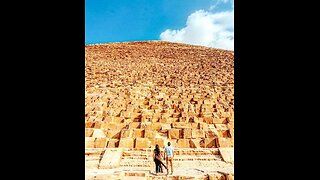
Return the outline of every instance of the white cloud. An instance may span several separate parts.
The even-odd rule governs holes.
[[[198,10],[190,15],[187,20],[186,27],[179,30],[174,30],[168,29],[160,34],[160,39],[167,41],[185,43],[190,44],[199,45],[230,50],[234,50],[234,10],[222,12],[214,13],[209,12],[202,10]]]

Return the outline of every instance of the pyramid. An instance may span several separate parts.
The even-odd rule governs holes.
[[[140,42],[129,42],[89,45],[85,45],[85,135],[86,179],[184,179],[233,179],[234,115],[234,52],[220,49],[161,41],[144,41]],[[157,176],[153,174],[154,168],[152,154],[156,144],[163,150],[167,143],[171,143],[175,151],[174,166],[174,174],[167,176]]]

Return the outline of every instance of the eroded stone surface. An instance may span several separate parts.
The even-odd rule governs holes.
[[[234,148],[219,148],[220,153],[222,157],[225,162],[233,163],[234,161]]]

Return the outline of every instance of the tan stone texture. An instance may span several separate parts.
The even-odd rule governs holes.
[[[119,130],[109,129],[111,130],[107,130],[106,136],[111,139],[119,139],[121,135],[121,131]]]
[[[144,138],[145,130],[143,129],[134,129],[133,132],[133,137],[136,138]]]
[[[192,138],[196,138],[194,139],[199,138],[204,138],[205,136],[204,130],[200,129],[192,129]]]
[[[168,135],[169,139],[179,139],[180,137],[180,131],[182,130],[176,129],[171,129],[167,131],[169,132]]]
[[[117,139],[109,139],[107,147],[110,148],[117,148],[119,145],[119,140]]]
[[[179,139],[178,142],[177,146],[179,147],[177,148],[189,148],[190,147],[189,143],[189,139]]]
[[[85,137],[92,137],[94,129],[92,128],[86,128],[85,131]]]
[[[134,138],[121,138],[119,144],[119,148],[134,148]]]
[[[91,137],[85,137],[85,147],[88,148],[94,148],[94,144],[95,138]]]
[[[136,138],[135,141],[135,148],[151,148],[151,141],[147,138]]]
[[[175,43],[156,41],[148,41],[144,42],[114,43],[85,46],[85,145],[86,167],[86,179],[233,179],[233,158],[232,153],[234,142],[234,56],[233,51]],[[157,143],[162,151],[169,141],[175,150],[174,167],[175,171],[173,175],[163,176],[155,176],[152,172],[154,165],[152,158],[153,149]],[[109,171],[99,171],[106,169]]]
[[[183,138],[186,139],[191,139],[192,137],[192,128],[185,128],[181,131],[183,131]]]
[[[94,148],[106,148],[107,144],[109,139],[108,139],[104,137],[98,137],[97,139],[96,137],[94,144]]]

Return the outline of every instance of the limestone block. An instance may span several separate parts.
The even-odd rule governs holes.
[[[133,138],[144,138],[144,131],[146,130],[142,129],[133,129]]]
[[[100,138],[96,138],[95,143],[95,148],[105,148],[107,146],[108,140],[107,138],[103,137],[98,137]]]
[[[161,123],[157,122],[155,123],[151,123],[151,128],[154,130],[160,131],[161,129]]]
[[[153,138],[155,139],[150,139],[152,149],[153,148],[154,148],[156,144],[158,144],[160,148],[164,148],[165,146],[165,144],[164,139],[160,138]]]
[[[218,136],[219,135],[214,132],[216,131],[213,131],[213,130],[209,128],[209,129],[205,131],[205,138],[214,138]]]
[[[193,129],[199,129],[199,123],[191,123],[192,130]]]
[[[122,154],[122,149],[120,148],[115,148],[117,149],[111,148],[113,149],[106,149],[106,150],[101,160],[99,165],[99,169],[105,169],[116,168],[120,166],[120,162]]]
[[[192,138],[194,139],[201,138],[205,138],[204,130],[200,129],[192,129]]]
[[[181,117],[181,113],[177,112],[179,113],[174,113],[173,112],[172,117],[177,118]]]
[[[99,165],[99,161],[97,160],[88,160],[90,161],[86,160],[85,163],[85,169],[97,169]],[[88,179],[86,178],[86,180],[90,180]],[[91,178],[94,179],[94,177]]]
[[[203,118],[203,122],[207,123],[208,124],[213,124],[213,117],[211,116],[207,117],[205,117]]]
[[[191,117],[195,117],[197,115],[193,112],[188,112],[188,116]]]
[[[199,123],[199,129],[206,130],[208,130],[208,124],[206,123]]]
[[[234,180],[234,175],[230,174],[226,175],[226,180]]]
[[[150,109],[159,109],[159,105],[156,105],[154,104],[150,106]]]
[[[121,138],[119,144],[119,148],[134,148],[134,138]]]
[[[154,113],[152,116],[152,118],[156,119],[160,119],[162,115],[160,114],[162,113]]]
[[[228,124],[215,124],[216,129],[219,130],[228,130],[229,129],[227,125]]]
[[[169,109],[166,111],[169,115],[170,114],[171,117],[174,112],[174,109]]]
[[[216,146],[219,147],[233,147],[233,142],[232,138],[227,138],[220,137],[216,138]]]
[[[135,148],[151,148],[151,141],[147,138],[136,138],[135,141]]]
[[[141,120],[142,122],[146,122],[150,121],[151,118],[152,120],[152,115],[142,115]]]
[[[195,119],[198,119],[194,122],[199,122],[200,123],[204,122],[204,118],[202,117],[198,117]]]
[[[179,122],[179,118],[168,117],[170,118],[167,119],[167,123]]]
[[[230,129],[234,129],[234,122],[228,122],[227,127]]]
[[[172,122],[172,127],[175,128],[180,129],[187,128],[191,128],[191,124],[190,123],[180,122],[174,122],[173,124]]]
[[[231,138],[232,136],[229,130],[217,130],[218,132],[218,136],[221,137],[227,138]]]
[[[142,117],[142,113],[139,113],[136,112],[132,113],[132,114],[130,118],[133,119],[141,119]]]
[[[160,119],[158,118],[152,118],[151,121],[152,123],[159,122]]]
[[[213,118],[213,120],[212,120],[214,124],[226,124],[227,122],[227,118]]]
[[[143,122],[151,122],[151,116],[150,118],[148,117],[142,116],[141,121],[141,122],[145,123]]]
[[[151,123],[152,122],[141,122],[140,127],[140,128],[152,130]]]
[[[189,117],[187,112],[182,112],[181,115],[181,117]]]
[[[178,129],[172,129],[168,130],[168,133],[169,139],[179,139],[180,137],[180,130]]]
[[[192,137],[192,129],[190,128],[184,128],[182,131],[183,139],[191,139]]]
[[[95,138],[93,137],[85,137],[85,148],[94,148],[94,144]]]
[[[122,123],[124,119],[124,117],[113,117],[113,118],[112,122],[117,123]]]
[[[107,122],[103,121],[105,122],[101,122],[100,127],[100,129],[107,129],[110,123],[113,123],[111,122]]]
[[[156,102],[154,99],[150,99],[149,101],[149,105],[153,105],[157,103]]]
[[[216,146],[216,140],[215,139],[217,138],[205,138],[205,148],[215,148]]]
[[[189,139],[179,139],[178,142],[177,147],[180,148],[189,148],[190,147],[189,143]]]
[[[102,122],[103,121],[95,121],[94,128],[96,129],[100,129]]]
[[[130,119],[125,119],[122,121],[121,122],[128,124],[132,122],[132,120]]]
[[[213,103],[212,99],[205,99],[203,102],[203,104],[213,104]]]
[[[230,130],[229,131],[229,135],[232,139],[234,136],[234,130],[232,129]]]
[[[85,137],[92,137],[92,136],[94,129],[92,128],[85,128]]]
[[[133,129],[124,129],[120,131],[122,132],[121,133],[120,138],[132,138],[133,136]]]
[[[132,122],[129,124],[129,128],[136,129],[140,128],[141,123],[139,122]]]
[[[225,176],[223,174],[219,173],[210,173],[209,175],[208,173],[209,179],[210,180],[226,180]]]
[[[119,144],[119,140],[117,139],[109,139],[108,141],[107,148],[118,148]]]
[[[223,160],[228,163],[233,163],[234,161],[234,148],[219,148],[219,151],[221,155]]]
[[[208,124],[208,129],[212,129],[210,130],[215,129],[216,129],[215,124]]]
[[[146,129],[144,135],[144,137],[150,139],[154,139],[156,135],[156,132],[154,130],[150,130]]]
[[[162,113],[161,117],[164,118],[168,118],[173,114],[169,113],[165,112],[166,113]]]
[[[171,124],[167,123],[163,124],[161,124],[161,130],[170,130],[171,128]]]
[[[102,129],[107,129],[120,130],[127,125],[124,123],[116,123],[112,122],[110,123],[102,123],[100,127]]]
[[[179,117],[179,122],[183,122],[187,123],[188,121],[187,117]]]
[[[234,122],[234,116],[232,114],[231,117],[227,117],[227,122]]]
[[[132,112],[126,111],[122,111],[121,113],[121,117],[123,117],[127,119],[130,119],[132,115]]]
[[[119,139],[121,134],[121,131],[119,130],[113,129],[115,130],[111,129],[109,130],[107,130],[106,136],[111,139]]]
[[[85,123],[85,128],[94,128],[94,124],[96,123],[90,121]]]
[[[98,138],[102,137],[106,137],[106,136],[103,130],[101,129],[94,129],[94,131],[92,135],[92,137]]]
[[[189,142],[191,148],[205,148],[205,140],[203,139],[190,139]]]
[[[172,123],[170,122],[169,122],[169,118],[167,117],[163,117],[159,119],[160,124],[161,123]]]

